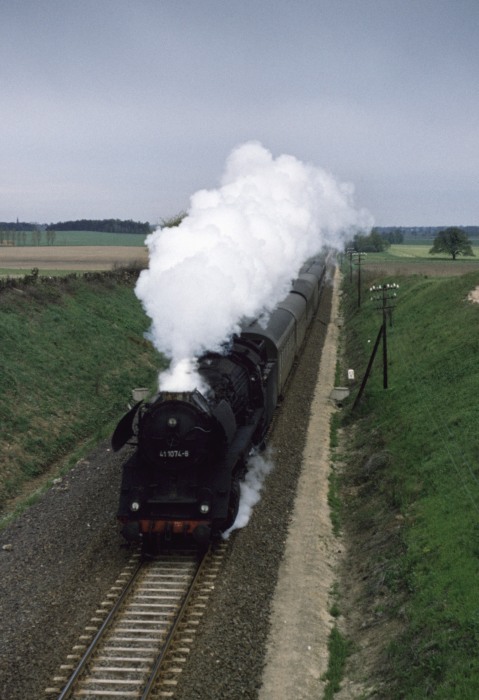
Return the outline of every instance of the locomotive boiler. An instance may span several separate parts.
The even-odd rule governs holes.
[[[112,447],[116,452],[129,442],[136,448],[124,464],[118,515],[124,537],[130,541],[141,541],[146,551],[156,551],[174,538],[193,538],[199,546],[205,546],[233,524],[238,511],[241,480],[246,471],[248,457],[262,447],[275,410],[318,304],[325,278],[326,262],[318,259],[306,264],[286,297],[271,314],[265,327],[253,318],[244,322],[240,334],[234,337],[223,353],[205,353],[198,361],[198,373],[209,388],[207,392],[160,392],[150,400],[137,403],[120,421],[112,437]]]

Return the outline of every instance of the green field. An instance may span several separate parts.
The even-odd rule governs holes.
[[[392,261],[397,262],[403,260],[407,262],[417,262],[432,261],[451,260],[451,256],[443,255],[433,255],[429,253],[432,244],[392,244],[389,249],[381,253],[367,253],[367,262],[382,261]],[[467,257],[459,256],[454,262],[459,264],[462,262],[479,262],[479,245],[473,245],[472,247],[475,257]]]
[[[122,234],[105,232],[83,231],[56,231],[53,243],[54,246],[143,246],[146,236],[139,234]],[[32,237],[32,233],[28,232],[26,238],[25,243],[18,243],[19,248],[23,245],[36,245]],[[44,246],[48,245],[46,232],[42,232],[39,245]]]

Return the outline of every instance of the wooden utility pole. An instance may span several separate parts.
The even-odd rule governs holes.
[[[355,400],[353,405],[352,410],[354,410],[358,404],[360,400],[368,380],[372,367],[373,363],[383,332],[383,326],[381,326],[373,348],[373,350],[369,360],[367,368],[358,393]]]
[[[367,253],[363,252],[353,252],[352,255],[353,255],[358,268],[357,288],[358,308],[362,307],[361,306],[361,263],[363,258],[367,256]]]
[[[370,288],[370,292],[374,295],[370,298],[380,304],[377,308],[382,311],[382,330],[383,352],[383,388],[388,389],[388,366],[387,343],[387,315],[389,310],[390,318],[392,320],[392,313],[393,305],[392,300],[396,298],[398,293],[396,291],[400,286],[394,283],[392,284],[384,284],[380,286],[374,286]]]
[[[382,311],[382,323],[378,333],[368,365],[357,396],[352,407],[354,411],[360,400],[368,380],[379,345],[382,337],[383,361],[383,388],[388,389],[388,366],[387,343],[387,316],[389,311],[390,322],[392,326],[392,317],[393,301],[396,297],[400,285],[394,284],[386,284],[371,287],[369,291],[373,295],[370,300],[379,302],[378,310]]]
[[[347,248],[346,251],[345,251],[349,258],[349,280],[351,284],[352,282],[352,259],[354,252],[355,252],[353,248]]]

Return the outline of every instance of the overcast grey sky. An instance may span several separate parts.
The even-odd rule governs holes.
[[[356,206],[368,208],[378,225],[479,225],[479,4],[478,0],[170,0],[0,0],[0,74],[2,93],[0,112],[0,220],[50,222],[80,218],[129,218],[156,223],[188,208],[189,198],[198,189],[217,187],[229,152],[244,141],[258,140],[276,156],[286,153],[330,171],[338,180],[354,183]]]

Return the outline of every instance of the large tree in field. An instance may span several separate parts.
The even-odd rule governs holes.
[[[437,234],[432,247],[429,252],[430,254],[445,253],[451,255],[454,261],[458,255],[474,256],[470,240],[466,233],[461,228],[455,227],[449,227],[439,231]]]

